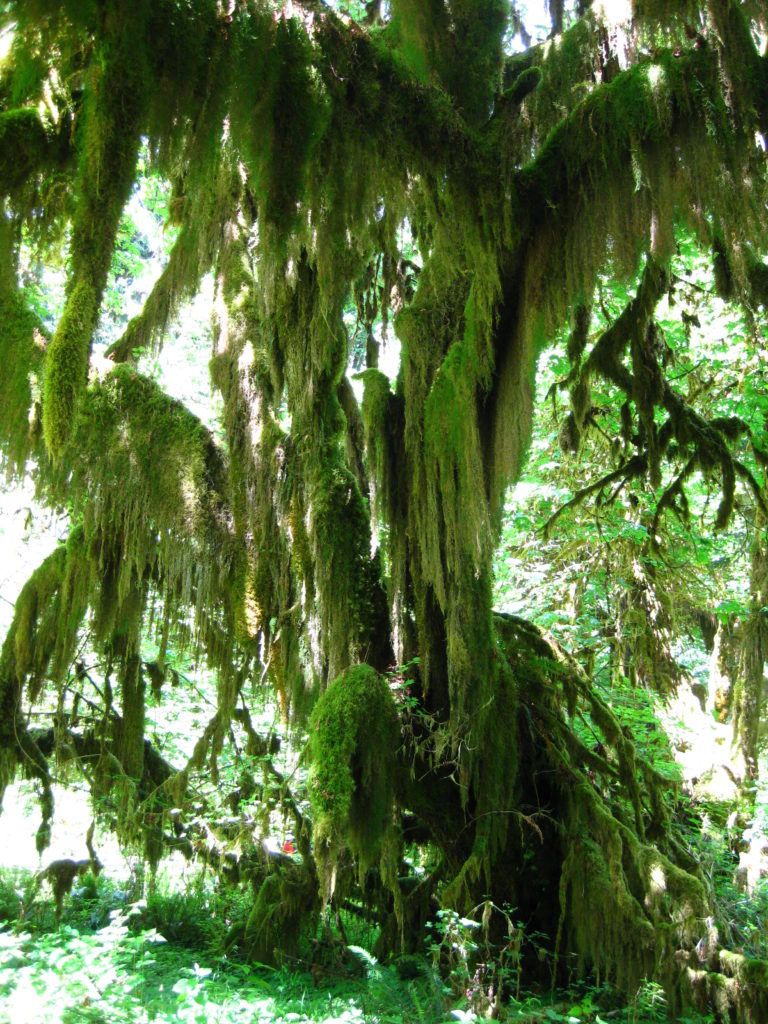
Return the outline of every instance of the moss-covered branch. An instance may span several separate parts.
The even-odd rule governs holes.
[[[73,223],[67,301],[47,352],[43,408],[43,429],[48,450],[54,459],[60,456],[71,434],[86,385],[92,337],[97,322],[120,217],[134,180],[139,141],[146,112],[147,69],[134,42],[135,33],[142,33],[143,3],[132,13],[113,11],[107,17],[107,31],[98,44],[98,53],[91,67],[83,115],[86,120],[81,143],[77,190],[77,207]]]
[[[624,441],[639,449],[638,453],[625,459],[617,469],[581,489],[551,516],[545,528],[547,533],[563,512],[579,504],[611,483],[649,476],[652,487],[661,486],[661,460],[668,456],[673,440],[685,457],[685,466],[665,488],[657,503],[652,532],[655,536],[660,517],[666,508],[678,512],[685,518],[688,509],[684,485],[695,469],[720,469],[722,497],[715,519],[715,529],[724,529],[733,511],[736,479],[741,479],[751,490],[759,507],[764,508],[765,496],[755,475],[732,451],[733,443],[746,436],[754,444],[748,424],[738,417],[704,417],[671,386],[657,360],[655,340],[654,310],[668,287],[668,273],[655,260],[648,259],[635,296],[616,319],[595,341],[588,355],[582,359],[583,345],[572,351],[573,367],[569,377],[572,409],[565,420],[566,449],[578,450],[588,404],[592,377],[601,376],[623,392],[626,400],[622,409]],[[655,415],[657,407],[665,410],[669,418],[660,426],[656,426]],[[637,432],[633,432],[630,402],[634,404],[638,418]],[[628,349],[631,359],[631,369],[624,364]]]
[[[140,313],[129,322],[122,336],[108,348],[106,355],[116,363],[136,360],[139,353],[146,349],[158,349],[169,323],[183,301],[192,295],[199,282],[201,271],[205,272],[210,266],[199,266],[194,253],[196,239],[189,228],[184,228],[175,242],[166,265],[147,298]]]

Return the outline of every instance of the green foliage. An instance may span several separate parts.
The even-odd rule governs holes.
[[[147,239],[140,234],[135,224],[129,215],[123,214],[118,229],[110,267],[110,273],[103,304],[104,311],[114,318],[121,314],[123,303],[122,290],[133,281],[143,270],[149,251]]]
[[[375,1020],[395,1024],[411,1019],[437,1024],[444,1019],[441,985],[423,975],[415,982],[403,983],[393,967],[381,966],[363,950],[353,947],[345,962],[356,956],[366,965],[364,976],[342,964],[299,958],[280,970],[239,963],[216,952],[213,940],[226,927],[227,899],[220,893],[203,895],[203,891],[165,894],[122,908],[119,901],[126,895],[100,878],[97,895],[77,889],[67,904],[62,925],[54,932],[51,907],[24,907],[24,920],[19,922],[20,896],[29,885],[28,876],[4,874],[0,880],[0,920],[17,927],[0,929],[0,999],[11,1020],[20,1007],[30,1021],[50,1019],[53,1013],[69,1024],[108,1020],[150,1022],[215,1020],[221,1024],[250,1024],[256,1012],[261,1022],[319,1024],[330,1018],[350,1023]]]

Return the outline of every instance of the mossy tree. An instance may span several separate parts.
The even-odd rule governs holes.
[[[42,496],[73,510],[73,535],[25,586],[0,661],[3,783],[23,768],[40,778],[50,820],[50,770],[43,743],[26,725],[25,710],[46,684],[61,685],[84,615],[118,675],[120,713],[106,684],[94,786],[137,794],[159,811],[181,805],[190,769],[215,762],[251,673],[270,679],[289,721],[309,723],[313,833],[299,836],[307,877],[280,863],[261,882],[247,933],[296,936],[295,917],[315,908],[306,877],[325,900],[338,899],[344,858],[378,870],[380,912],[392,912],[391,944],[415,942],[427,893],[459,908],[512,904],[531,929],[548,934],[556,961],[572,953],[629,988],[648,975],[661,979],[674,999],[715,1000],[722,1013],[757,1021],[768,999],[764,970],[711,946],[707,963],[693,962],[707,910],[707,888],[671,830],[663,785],[574,661],[524,621],[493,614],[490,569],[506,488],[520,470],[531,430],[533,368],[538,350],[570,321],[574,444],[582,427],[592,379],[605,378],[626,395],[626,473],[647,479],[665,505],[682,498],[690,466],[718,476],[723,494],[714,526],[728,523],[737,476],[761,493],[761,482],[733,450],[747,426],[698,414],[668,382],[655,331],[654,310],[668,287],[676,224],[685,223],[712,252],[724,297],[749,307],[760,299],[767,230],[763,136],[768,133],[768,65],[753,40],[766,15],[761,3],[636,3],[629,32],[581,5],[568,30],[515,56],[505,54],[506,32],[520,22],[506,0],[396,0],[360,22],[320,0],[100,0],[5,0],[0,16],[14,36],[0,73],[0,155],[0,344],[7,373],[0,379],[0,439],[10,473],[32,464]],[[145,693],[137,658],[138,629],[159,594],[166,618],[189,628],[219,676],[218,707],[187,766],[172,774],[140,744]],[[94,333],[122,208],[130,192],[143,137],[155,167],[172,181],[177,241],[143,311],[112,348],[115,370],[103,377],[88,373]],[[224,446],[131,365],[135,348],[161,344],[170,318],[209,270],[216,276],[212,378],[224,399]],[[370,362],[361,409],[345,375],[349,344],[342,313],[353,295],[369,317],[393,309],[403,351],[394,387]],[[21,239],[52,248],[68,237],[65,311],[48,342],[25,308],[15,274]],[[415,889],[399,881],[402,811],[415,813],[439,855],[434,873]],[[585,326],[601,272],[629,281],[642,269],[638,291],[608,330],[591,340]],[[414,662],[407,715],[380,675],[392,664]],[[398,243],[407,223],[423,262],[409,268]],[[578,733],[578,716],[588,717],[601,740],[593,750]],[[565,6],[552,4],[557,29],[568,21]],[[671,477],[667,464],[682,452],[687,460]],[[372,523],[382,544],[372,555]]]

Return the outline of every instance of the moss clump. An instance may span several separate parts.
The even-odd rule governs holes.
[[[90,547],[103,571],[110,565],[116,570],[115,593],[120,602],[159,557],[166,584],[184,601],[193,601],[202,609],[226,570],[228,546],[219,517],[223,468],[210,436],[194,415],[129,366],[119,366],[102,381],[89,388],[76,429],[75,439],[54,479],[68,494],[84,517],[84,526]],[[216,544],[217,565],[196,569],[190,544]]]
[[[327,900],[334,893],[336,860],[345,843],[358,859],[361,872],[375,862],[385,835],[389,829],[395,789],[396,757],[399,744],[399,725],[394,701],[385,679],[367,665],[357,665],[348,669],[332,682],[317,704],[310,718],[307,754],[310,765],[309,790],[313,814],[313,836],[323,895]]]
[[[64,898],[69,895],[77,878],[81,878],[92,871],[93,865],[91,859],[75,861],[67,858],[53,861],[38,875],[38,879],[47,881],[51,887],[54,896],[56,921],[59,922],[62,914]]]

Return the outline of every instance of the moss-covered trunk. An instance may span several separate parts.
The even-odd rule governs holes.
[[[117,755],[126,775],[135,780],[141,780],[144,770],[145,693],[145,684],[142,673],[140,656],[138,650],[133,650],[125,656],[120,678],[121,694],[121,711],[120,734]]]
[[[750,612],[740,628],[741,644],[737,678],[734,687],[732,705],[733,739],[743,760],[743,787],[745,795],[754,801],[758,777],[758,762],[761,715],[765,685],[765,663],[768,656],[768,622],[766,618],[768,605],[768,550],[766,546],[766,532],[764,518],[760,514],[754,528],[751,551],[750,590]]]

